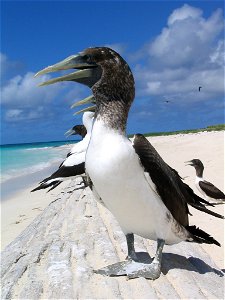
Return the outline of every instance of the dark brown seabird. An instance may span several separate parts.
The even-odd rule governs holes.
[[[194,167],[196,171],[196,175],[195,184],[200,193],[204,196],[205,199],[211,203],[216,204],[224,204],[225,202],[225,197],[224,193],[211,183],[203,179],[203,176],[204,166],[200,159],[192,159],[191,161],[185,162],[189,165]]]
[[[113,213],[120,225],[127,239],[128,255],[126,260],[96,271],[97,273],[109,276],[126,275],[130,278],[141,277],[155,279],[160,276],[161,268],[162,252],[164,244],[175,244],[183,241],[221,245],[207,233],[195,226],[190,226],[188,219],[188,204],[204,212],[220,218],[224,217],[207,209],[204,204],[209,203],[195,195],[190,187],[183,183],[177,172],[164,162],[158,153],[143,135],[138,134],[134,136],[133,144],[126,136],[126,128],[128,113],[135,95],[134,78],[128,65],[118,53],[111,49],[103,47],[87,49],[37,73],[39,75],[60,70],[73,69],[79,69],[76,72],[44,82],[40,85],[46,85],[65,80],[78,82],[86,85],[91,88],[96,102],[96,111],[90,140],[85,159],[86,172],[90,178],[91,186],[97,199],[101,199],[106,207]],[[157,248],[155,256],[150,264],[140,262],[134,248],[134,234],[157,241]]]

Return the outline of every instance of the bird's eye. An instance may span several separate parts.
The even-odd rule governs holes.
[[[90,60],[92,60],[90,55],[84,55],[83,58],[85,61],[90,62],[92,61]]]

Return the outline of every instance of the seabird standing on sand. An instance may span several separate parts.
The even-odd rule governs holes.
[[[155,279],[160,276],[161,268],[162,252],[164,244],[174,244],[184,241],[200,243],[206,243],[220,245],[213,237],[195,226],[189,226],[188,215],[188,204],[207,213],[222,218],[222,216],[210,211],[201,203],[207,203],[195,194],[187,185],[182,182],[177,172],[167,165],[144,136],[136,134],[132,143],[126,136],[126,126],[129,109],[133,101],[135,92],[133,75],[128,65],[122,57],[113,50],[105,47],[87,49],[37,73],[39,75],[51,72],[68,69],[80,69],[68,75],[52,79],[41,84],[46,85],[64,80],[75,81],[85,84],[91,88],[96,102],[96,113],[93,125],[90,142],[87,149],[85,162],[86,170],[96,191],[106,206],[117,219],[126,237],[128,249],[128,259],[97,271],[98,273],[110,276],[126,275],[130,278],[141,277]],[[134,248],[134,234],[157,241],[157,248],[155,257],[150,265],[139,261]]]
[[[214,204],[218,204],[225,203],[225,196],[223,192],[221,191],[211,183],[203,179],[203,174],[204,166],[202,162],[198,159],[191,159],[193,160],[187,162],[188,164],[189,165],[194,167],[196,171],[196,175],[195,184],[200,193],[203,195],[206,200]]]
[[[86,152],[90,138],[94,114],[94,112],[85,112],[83,115],[83,123],[86,128],[87,132],[83,140],[75,144],[71,150],[67,155],[67,158],[62,162],[57,171],[39,183],[39,186],[30,191],[32,192],[50,187],[49,191],[53,189],[58,186],[62,182],[71,179],[75,179],[76,177],[81,176],[85,174],[85,158]]]

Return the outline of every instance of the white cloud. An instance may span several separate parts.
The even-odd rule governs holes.
[[[6,85],[2,87],[1,100],[3,104],[8,105],[14,105],[18,107],[31,107],[38,104],[48,103],[50,101],[56,96],[58,92],[65,87],[62,85],[54,85],[47,87],[38,87],[39,83],[46,80],[50,78],[48,75],[43,76],[40,78],[34,78],[34,73],[28,71],[24,76],[18,75],[9,80]]]
[[[168,27],[163,28],[161,34],[155,38],[155,39],[149,46],[148,51],[150,58],[156,60],[156,62],[165,65],[163,66],[175,67],[186,64],[201,64],[208,57],[214,42],[223,29],[224,24],[221,10],[217,10],[207,19],[201,18],[202,12],[198,9],[193,8],[185,4],[183,7],[174,11],[168,19]]]
[[[175,22],[179,20],[184,20],[188,18],[192,18],[195,19],[201,17],[202,13],[203,12],[199,9],[194,7],[192,7],[186,4],[184,4],[181,8],[175,9],[169,17],[168,20],[168,25],[170,26]]]
[[[21,70],[23,66],[23,65],[21,62],[9,60],[7,56],[4,54],[0,52],[0,67],[1,85],[10,77],[13,76],[18,73],[18,70]]]
[[[5,114],[4,117],[7,122],[16,122],[26,120],[34,120],[42,117],[51,116],[57,111],[60,104],[64,102],[65,106],[73,103],[77,99],[82,99],[84,92],[84,88],[79,85],[74,85],[68,82],[64,82],[47,86],[39,87],[37,86],[42,82],[51,78],[51,75],[44,75],[40,77],[34,78],[34,72],[27,72],[26,74],[22,75],[11,76],[10,79],[5,81],[1,89],[1,104],[4,109]],[[3,53],[0,58],[4,67],[3,77],[5,77],[6,72],[11,71],[14,65]]]
[[[217,46],[212,52],[209,56],[210,57],[210,61],[212,64],[216,64],[222,67],[224,67],[225,59],[224,42],[225,41],[219,40]]]
[[[23,111],[24,110],[18,109],[11,109],[7,111],[6,110],[6,115],[5,115],[7,119],[18,118],[21,114]]]
[[[145,66],[141,65],[136,65],[135,70],[135,75],[137,83],[139,96],[151,95],[163,97],[164,96],[172,98],[180,103],[198,101],[202,101],[208,99],[214,99],[222,96],[224,92],[224,42],[222,39],[222,35],[224,28],[224,22],[221,9],[219,9],[213,12],[209,18],[203,18],[203,12],[199,9],[188,5],[184,5],[172,12],[168,19],[168,26],[162,29],[161,33],[141,51],[146,55],[147,62]],[[201,92],[198,92],[198,86],[202,86]]]
[[[9,122],[27,121],[34,120],[41,118],[44,110],[42,106],[38,106],[40,107],[35,107],[34,110],[26,109],[10,109],[6,110],[5,116],[5,120]]]

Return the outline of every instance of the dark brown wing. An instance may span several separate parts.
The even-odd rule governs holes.
[[[156,187],[157,192],[161,198],[163,202],[173,216],[181,225],[186,226],[188,225],[188,208],[187,204],[189,204],[197,209],[214,216],[220,218],[224,217],[207,209],[202,203],[207,203],[207,202],[195,194],[191,188],[187,184],[183,183],[177,171],[173,169],[168,165],[164,161],[147,139],[143,135],[137,134],[134,138],[133,146],[135,150],[139,157],[144,169],[149,175]]]
[[[178,173],[173,171],[163,160],[160,156],[155,149],[143,135],[137,134],[134,138],[133,146],[136,152],[139,156],[141,162],[145,170],[149,175],[156,187],[157,192],[166,206],[173,216],[181,225],[186,226],[188,225],[188,209],[184,193],[180,189],[178,184],[180,180]]]
[[[199,181],[199,185],[202,190],[204,191],[206,195],[212,198],[217,199],[224,199],[225,201],[225,196],[223,192],[221,191],[211,183],[206,181]]]
[[[82,163],[72,166],[62,166],[55,172],[50,176],[41,181],[39,186],[32,190],[30,191],[33,192],[41,189],[45,189],[49,187],[52,187],[52,189],[59,185],[62,181],[62,178],[64,178],[76,176],[81,175],[85,173],[85,164],[83,161]]]

